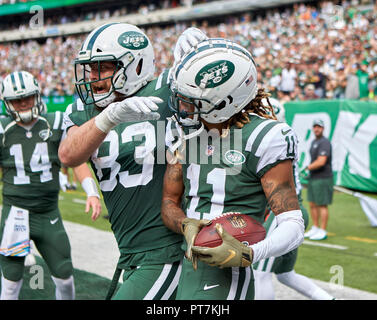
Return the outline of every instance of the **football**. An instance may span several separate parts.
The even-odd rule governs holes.
[[[250,216],[244,214],[233,212],[228,212],[212,220],[211,224],[202,228],[198,234],[194,242],[194,246],[209,247],[215,247],[221,245],[222,240],[215,228],[216,223],[220,223],[227,232],[235,238],[246,245],[250,245],[258,242],[264,239],[266,235],[266,231],[262,224]]]

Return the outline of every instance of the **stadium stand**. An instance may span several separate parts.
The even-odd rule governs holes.
[[[33,30],[20,23],[16,29],[0,32],[0,56],[2,60],[0,71],[1,78],[16,68],[29,70],[42,83],[43,96],[69,96],[74,94],[74,77],[72,63],[82,41],[90,30],[105,22],[124,21],[138,25],[144,29],[148,35],[153,40],[157,64],[156,75],[171,65],[173,47],[179,33],[188,26],[195,25],[203,30],[211,37],[223,37],[230,38],[248,48],[253,54],[259,66],[259,82],[270,91],[273,96],[284,102],[317,98],[339,99],[346,98],[374,99],[377,92],[376,78],[377,74],[377,26],[376,22],[377,6],[373,1],[324,1],[320,2],[274,1],[266,1],[261,4],[256,1],[149,1],[137,6],[135,1],[129,1],[127,7],[119,1],[92,1],[88,4],[44,10],[46,24],[41,29]],[[354,81],[361,83],[359,90],[352,90]],[[286,87],[292,77],[295,84],[293,88]],[[5,20],[0,23],[1,28],[10,27]],[[77,15],[69,15],[70,10],[77,10]],[[41,0],[28,3],[40,3]]]

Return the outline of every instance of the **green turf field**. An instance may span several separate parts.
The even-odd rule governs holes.
[[[361,208],[358,199],[352,196],[335,191],[333,204],[329,207],[330,215],[328,226],[329,235],[327,240],[316,242],[317,243],[335,245],[347,247],[347,250],[341,250],[304,244],[300,248],[295,271],[312,278],[328,282],[332,279],[335,284],[339,284],[339,270],[343,271],[344,286],[377,293],[377,280],[376,276],[377,256],[377,228],[372,228]],[[89,215],[84,213],[85,205],[83,204],[86,198],[84,191],[80,188],[76,191],[61,192],[59,204],[63,219],[103,230],[110,231],[110,223],[102,217],[107,214],[104,203],[102,216],[96,221],[92,221]],[[103,299],[111,280],[79,270],[75,270],[75,281],[77,292],[77,299]],[[54,299],[54,285],[47,271],[46,276],[46,292],[31,290],[24,286],[20,298],[29,299]],[[32,276],[27,268],[25,284],[29,281]],[[303,192],[304,205],[309,208],[306,199],[306,188]],[[377,198],[377,196],[368,194],[368,196]],[[37,263],[44,263],[39,259]],[[311,226],[311,220],[308,225]]]
[[[369,221],[360,206],[359,201],[356,197],[335,191],[333,204],[329,206],[328,239],[316,243],[338,245],[348,248],[345,250],[340,250],[303,244],[300,248],[295,270],[300,273],[310,277],[324,281],[337,280],[332,283],[339,284],[337,277],[339,274],[338,270],[343,270],[344,281],[344,285],[358,289],[377,293],[377,279],[375,275],[377,263],[377,228],[371,227]],[[303,191],[303,198],[306,199],[306,188]],[[308,210],[309,208],[308,204],[305,200],[304,204]],[[368,194],[367,196],[376,198],[375,195]],[[308,229],[312,226],[310,221]]]
[[[54,284],[47,266],[40,257],[36,256],[37,265],[30,267],[25,267],[23,282],[19,298],[21,300],[55,300],[55,284]],[[104,300],[111,282],[110,280],[97,275],[80,270],[75,269],[73,275],[74,277],[76,300]]]

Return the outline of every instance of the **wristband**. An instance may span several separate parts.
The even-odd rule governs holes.
[[[95,117],[95,124],[98,129],[105,133],[108,133],[116,124],[110,121],[107,115],[106,109],[105,108],[100,114]]]
[[[87,177],[81,182],[81,184],[88,197],[93,196],[100,198],[98,191],[97,186],[93,178]]]

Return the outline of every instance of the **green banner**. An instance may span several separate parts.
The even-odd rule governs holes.
[[[68,105],[74,102],[74,96],[51,96],[49,97],[43,97],[44,102],[46,103],[48,112],[62,111],[63,112],[65,111]]]
[[[95,2],[100,0],[35,0],[37,1],[19,2],[12,4],[4,4],[0,6],[0,16],[5,15],[17,14],[22,13],[29,12],[30,14],[30,9],[34,6],[41,6],[44,10],[49,9],[67,6],[75,5],[90,2]]]
[[[298,136],[299,142],[298,150],[299,154],[299,165],[302,169],[310,163],[310,156],[309,151],[311,143],[314,138],[314,134],[312,130],[312,126],[314,119],[323,119],[325,126],[324,131],[324,135],[330,139],[332,146],[332,168],[334,172],[334,180],[335,184],[349,188],[364,191],[373,192],[377,192],[377,103],[351,100],[314,100],[312,101],[290,102],[285,104],[286,116],[287,123],[292,126]]]
[[[72,103],[74,102],[74,96],[52,96],[48,97],[43,97],[44,102],[46,103],[48,112],[60,111],[64,112],[65,111],[67,106]],[[1,100],[1,114],[7,115],[3,102]]]

